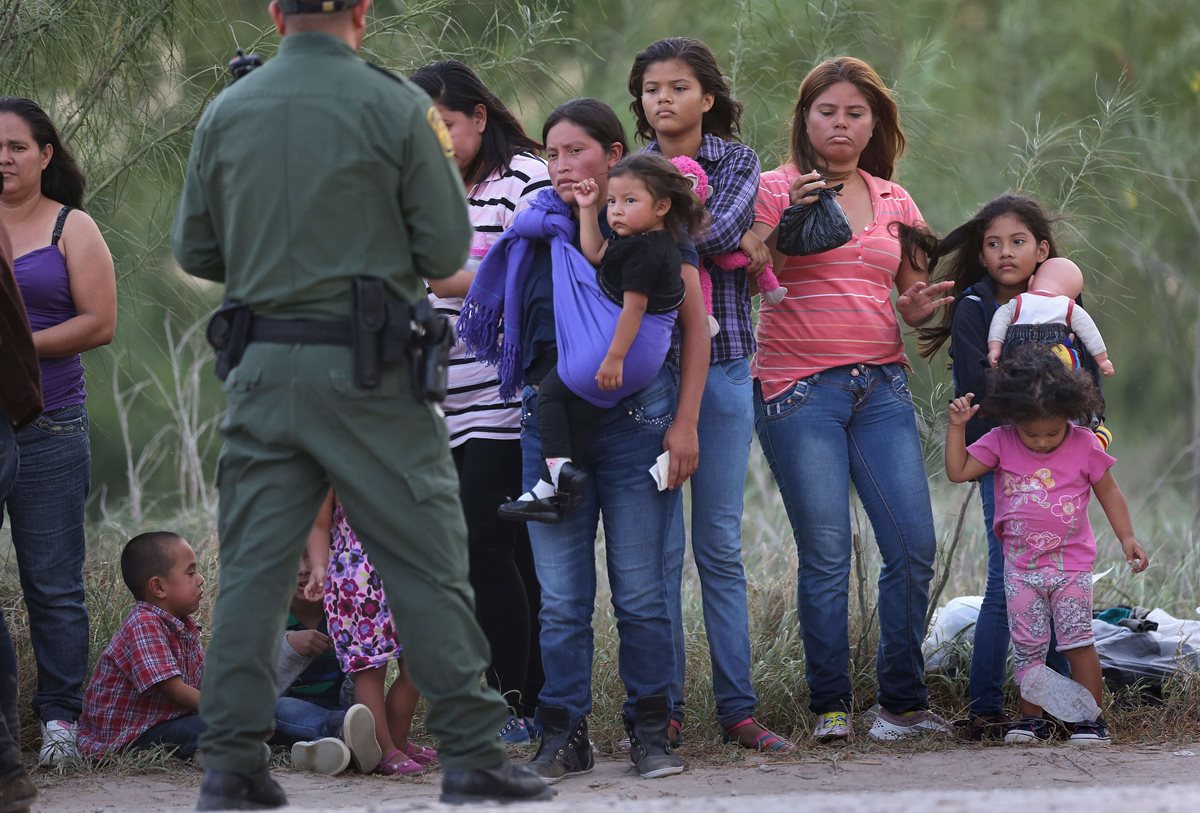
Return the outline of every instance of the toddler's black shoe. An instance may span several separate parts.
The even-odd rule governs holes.
[[[1088,721],[1073,724],[1069,742],[1073,745],[1107,745],[1111,743],[1111,738],[1105,722],[1102,717],[1095,721]]]
[[[200,788],[200,795],[196,807],[197,811],[256,810],[273,809],[287,806],[288,802],[283,790],[266,769],[253,773],[245,773],[205,769]]]
[[[577,508],[582,504],[586,488],[590,479],[589,475],[583,470],[570,463],[564,463],[560,469],[556,494],[559,506],[565,511]]]
[[[500,804],[528,801],[547,801],[555,797],[555,791],[546,784],[544,780],[527,769],[505,760],[501,765],[489,769],[444,770],[440,801],[447,804],[461,804],[492,801]]]
[[[1011,726],[1004,736],[1004,742],[1010,744],[1028,744],[1048,741],[1052,735],[1052,730],[1050,722],[1040,716],[1023,716],[1019,721]]]
[[[498,510],[498,515],[505,520],[520,522],[540,522],[553,524],[561,522],[563,513],[557,495],[529,500],[515,500],[502,504]]]

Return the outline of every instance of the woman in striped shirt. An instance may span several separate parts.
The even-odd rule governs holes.
[[[451,351],[448,394],[444,404],[452,452],[460,476],[460,493],[468,529],[470,582],[475,593],[476,616],[488,639],[493,659],[486,680],[504,695],[514,713],[500,734],[509,743],[529,740],[525,716],[532,718],[543,681],[537,616],[541,598],[526,527],[500,520],[495,507],[521,491],[520,402],[501,398],[496,368],[478,363],[460,340]],[[542,145],[527,135],[519,121],[465,64],[450,60],[429,64],[414,73],[411,80],[429,94],[449,130],[467,193],[469,213],[475,232],[466,268],[446,280],[429,280],[431,302],[438,311],[456,320],[478,263],[538,191],[550,185],[545,162],[536,155]]]
[[[827,182],[845,184],[840,200],[854,233],[845,245],[813,256],[775,257],[775,271],[790,295],[777,305],[761,304],[754,366],[757,433],[782,495],[799,549],[798,597],[811,709],[819,718],[814,736],[821,742],[849,737],[852,687],[849,671],[848,583],[851,561],[850,486],[853,482],[871,522],[882,557],[879,592],[880,641],[877,666],[881,712],[868,734],[875,740],[895,740],[946,727],[928,710],[921,644],[936,546],[931,505],[896,308],[907,325],[918,326],[949,299],[941,296],[947,284],[929,285],[921,262],[902,254],[894,223],[919,223],[920,211],[904,189],[889,180],[904,145],[897,108],[878,75],[865,63],[845,56],[817,65],[802,82],[792,125],[790,163],[762,175],[754,228],[765,239],[774,232],[788,204],[811,204]],[[894,310],[890,298],[893,286],[901,293]]]

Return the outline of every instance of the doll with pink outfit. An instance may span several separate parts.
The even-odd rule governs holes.
[[[678,156],[670,160],[684,177],[692,181],[694,190],[703,204],[712,192],[705,170],[695,161],[686,156]],[[766,265],[754,278],[754,282],[765,302],[774,305],[782,301],[787,293],[787,289],[781,286],[770,265]],[[707,314],[710,336],[715,336],[719,331],[719,324],[713,316],[711,275],[702,267],[699,271],[701,290]],[[729,271],[746,267],[750,261],[750,256],[740,250],[714,257],[713,261],[719,269]]]

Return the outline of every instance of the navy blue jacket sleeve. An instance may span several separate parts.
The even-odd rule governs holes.
[[[959,397],[971,391],[975,396],[973,403],[982,404],[986,392],[987,350],[987,336],[992,314],[985,313],[985,309],[980,299],[965,294],[957,304],[952,324],[950,349],[955,395]],[[968,423],[966,437],[968,444],[976,440],[996,425],[977,416]]]

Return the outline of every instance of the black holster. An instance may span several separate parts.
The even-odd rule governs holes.
[[[206,338],[215,351],[215,372],[219,380],[224,381],[231,370],[239,364],[249,339],[253,321],[253,311],[246,305],[234,300],[226,300],[210,319],[206,331]]]
[[[421,299],[412,309],[411,359],[412,363],[414,392],[419,401],[442,402],[447,395],[448,381],[449,353],[455,342],[455,332],[450,320],[434,310],[428,299]]]
[[[400,301],[388,302],[383,281],[377,278],[361,277],[353,281],[351,327],[354,371],[356,386],[369,389],[378,387],[382,379],[383,365],[407,360],[411,365],[413,393],[418,400],[440,402],[446,397],[450,347],[455,343],[453,327],[447,318],[435,312],[427,299],[422,298],[414,306]]]

